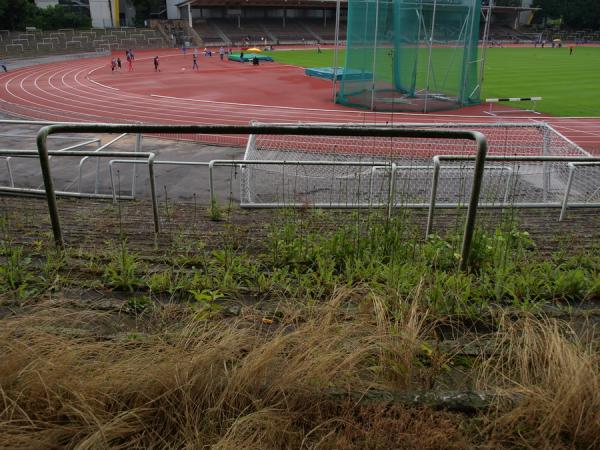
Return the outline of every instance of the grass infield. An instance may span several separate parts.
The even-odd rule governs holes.
[[[569,48],[493,48],[488,50],[488,55],[482,99],[494,97],[525,97],[540,96],[545,99],[537,104],[537,111],[556,116],[600,116],[600,47],[577,47],[573,55],[569,55]],[[321,67],[333,65],[333,50],[324,50],[319,55],[315,49],[306,50],[265,52],[279,62],[304,67]],[[528,102],[522,103],[513,102],[509,105],[526,109],[531,106]],[[344,65],[345,51],[340,51],[340,66]]]

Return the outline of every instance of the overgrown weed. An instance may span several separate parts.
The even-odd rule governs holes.
[[[331,215],[306,210],[297,215],[288,211],[270,231],[259,251],[247,249],[234,228],[228,229],[222,245],[196,240],[180,229],[169,250],[153,257],[141,254],[128,242],[107,243],[108,255],[101,249],[69,250],[69,259],[40,245],[16,246],[5,241],[0,248],[0,287],[4,298],[36,298],[36,307],[6,312],[0,328],[0,446],[15,448],[49,447],[272,448],[468,448],[477,447],[593,448],[598,446],[600,390],[597,338],[589,326],[578,334],[563,322],[541,317],[544,307],[596,301],[600,293],[600,253],[540,255],[530,236],[511,225],[475,234],[471,271],[458,271],[460,233],[421,239],[401,215],[388,220],[369,212],[338,221]],[[420,408],[400,402],[401,393],[423,400],[423,394],[457,388],[476,389],[492,408],[473,407],[468,414],[434,410],[423,401]],[[117,297],[117,313],[72,312],[74,300],[59,304],[62,286],[87,288],[90,276],[100,279],[100,295]],[[94,324],[119,319],[118,334],[94,329]],[[241,306],[229,315],[228,307],[232,301]]]
[[[520,447],[553,448],[562,445],[573,448],[597,448],[600,444],[600,360],[596,341],[586,342],[564,323],[550,319],[540,319],[529,316],[515,321],[505,317],[501,320],[499,329],[494,337],[495,345],[490,356],[482,360],[479,383],[480,387],[495,389],[501,392],[510,392],[513,398],[519,398],[510,408],[500,404],[497,415],[490,425],[492,437],[507,445]]]

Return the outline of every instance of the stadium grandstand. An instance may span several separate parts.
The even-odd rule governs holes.
[[[225,45],[262,44],[267,45],[325,43],[333,43],[335,34],[336,1],[328,0],[289,1],[283,0],[254,0],[250,1],[230,0],[187,0],[176,3],[173,8],[168,9],[168,20],[151,21],[153,25],[164,31],[176,45],[181,45],[185,39],[196,45]],[[345,40],[345,21],[348,1],[342,1],[341,8],[340,40]]]

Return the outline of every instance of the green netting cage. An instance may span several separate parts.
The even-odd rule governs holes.
[[[381,111],[404,111],[425,112],[445,110],[479,103],[480,93],[478,47],[481,0],[348,0],[347,45],[345,61],[336,98],[337,103]]]

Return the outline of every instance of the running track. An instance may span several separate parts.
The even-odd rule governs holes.
[[[191,55],[185,57],[169,49],[158,52],[161,58],[161,73],[154,73],[151,61],[156,51],[138,54],[134,73],[126,73],[126,62],[121,73],[111,74],[108,57],[62,62],[29,67],[0,75],[0,107],[2,111],[26,118],[55,121],[90,122],[132,122],[174,124],[247,124],[252,120],[264,122],[295,122],[386,123],[415,122],[419,123],[524,121],[543,120],[593,154],[600,154],[600,118],[558,118],[535,115],[513,114],[510,119],[493,117],[483,114],[483,106],[467,108],[447,114],[392,114],[358,111],[331,103],[331,82],[305,77],[301,68],[274,63],[264,64],[258,67],[211,58],[200,57],[200,72],[191,72]],[[195,139],[226,144],[243,144],[245,140],[239,136],[201,137]]]

